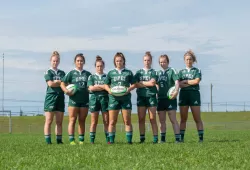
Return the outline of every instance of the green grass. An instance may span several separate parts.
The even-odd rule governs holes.
[[[172,127],[169,125],[167,136],[167,143],[163,144],[151,144],[152,139],[151,130],[147,131],[145,144],[139,144],[139,138],[136,115],[133,116],[134,130],[133,145],[126,145],[124,129],[117,129],[116,144],[112,145],[107,145],[100,125],[96,138],[96,142],[93,146],[89,142],[89,134],[86,132],[85,145],[70,146],[65,132],[63,138],[65,144],[61,145],[54,144],[50,145],[45,145],[42,128],[44,121],[44,117],[13,117],[13,130],[13,134],[7,134],[8,130],[2,128],[4,123],[8,122],[6,117],[0,117],[0,169],[110,169],[204,169],[250,169],[250,164],[249,160],[250,156],[250,113],[244,112],[237,112],[233,113],[203,113],[203,118],[205,125],[205,139],[204,143],[198,143],[198,138],[195,125],[190,114],[188,128],[185,137],[185,143],[175,145]],[[67,117],[65,117],[64,126],[66,132],[67,121]],[[55,137],[53,134],[53,143],[55,143]],[[88,118],[87,123],[90,123]],[[118,123],[121,124],[121,119]]]

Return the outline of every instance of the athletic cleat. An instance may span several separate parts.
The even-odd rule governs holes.
[[[59,142],[56,144],[65,144],[63,142]]]
[[[175,141],[176,144],[183,143],[180,141]]]
[[[109,143],[109,145],[113,143],[109,142],[107,142],[108,145]]]
[[[166,141],[160,141],[160,143],[166,143]]]
[[[199,140],[199,143],[203,143],[203,140]]]
[[[94,142],[89,143],[92,144],[94,144]]]
[[[75,141],[72,141],[71,143],[70,141],[70,145],[76,145]]]
[[[84,143],[85,142],[81,141],[80,140],[79,145],[83,145]]]
[[[129,146],[130,145],[134,144],[132,142],[128,142]]]

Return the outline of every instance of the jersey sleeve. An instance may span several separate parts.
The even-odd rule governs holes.
[[[104,82],[104,84],[109,85],[111,84],[111,79],[110,72],[108,72],[107,76]]]
[[[135,75],[133,77],[133,81],[134,83],[138,83],[140,81],[139,78],[140,74],[139,76],[140,72],[138,70]]]
[[[63,82],[67,84],[70,84],[72,81],[72,77],[71,72],[69,72],[63,77],[62,82]]]
[[[90,86],[94,86],[94,82],[93,77],[91,74],[88,78],[88,81],[87,86],[89,87]]]
[[[48,70],[44,73],[44,77],[47,83],[48,80],[49,81],[53,81],[53,78],[49,70]]]
[[[202,77],[202,74],[200,69],[198,69],[197,68],[196,73],[194,77],[196,80],[196,78],[200,78],[201,81]]]
[[[156,82],[158,78],[156,71],[153,71],[151,77],[152,80],[153,78]]]
[[[180,79],[179,76],[179,75],[176,69],[172,68],[172,78],[174,82],[175,82],[175,81]]]
[[[135,84],[136,83],[134,77],[133,73],[134,72],[130,71],[129,80],[130,85],[131,84]]]
[[[181,69],[178,73],[179,80],[182,80],[182,71]]]

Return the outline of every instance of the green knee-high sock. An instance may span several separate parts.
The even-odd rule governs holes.
[[[198,130],[199,140],[202,141],[203,141],[204,131],[205,130]]]
[[[166,133],[161,133],[161,142],[166,142]]]
[[[132,131],[128,131],[127,133],[126,131],[126,138],[128,143],[132,143],[132,139],[133,133]]]
[[[82,142],[84,141],[84,134],[79,134],[79,141]]]
[[[43,135],[45,136],[45,140],[47,144],[52,144],[51,141],[51,135],[50,134],[48,135]]]
[[[56,138],[57,144],[62,144],[63,143],[62,140],[62,135],[56,135]]]
[[[181,137],[181,141],[184,141],[185,131],[186,130],[180,130]]]
[[[158,143],[158,135],[154,135],[153,138],[153,143]]]
[[[71,142],[75,141],[75,139],[74,134],[70,134],[72,135],[69,135],[69,141]]]
[[[90,142],[93,143],[94,143],[95,139],[95,136],[96,132],[90,132]]]
[[[144,143],[145,139],[145,134],[140,134],[140,143]]]
[[[109,141],[110,143],[114,143],[115,137],[115,132],[109,132]]]
[[[109,134],[106,130],[105,132],[106,142],[109,142]]]
[[[176,142],[180,142],[181,140],[181,134],[175,134],[175,138]]]

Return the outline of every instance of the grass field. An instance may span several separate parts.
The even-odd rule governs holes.
[[[116,144],[112,145],[106,145],[102,127],[99,126],[95,145],[90,145],[88,133],[87,132],[84,145],[69,146],[68,141],[67,134],[64,132],[64,145],[45,145],[42,130],[43,129],[44,117],[13,117],[13,134],[8,134],[8,117],[0,117],[0,169],[110,169],[204,169],[250,169],[250,112],[228,112],[226,113],[203,113],[203,118],[205,126],[205,139],[204,143],[198,143],[198,136],[190,114],[188,126],[185,138],[185,143],[175,144],[174,141],[173,130],[168,124],[167,143],[155,145],[151,143],[152,139],[151,130],[149,127],[146,136],[147,143],[143,144],[139,144],[139,136],[137,124],[137,117],[133,114],[134,130],[133,146],[125,143],[125,133],[123,132],[121,119],[119,119],[119,128],[117,130]],[[67,119],[65,116],[64,127],[66,133]],[[88,116],[87,124],[90,124]],[[89,125],[86,128],[88,132]]]

